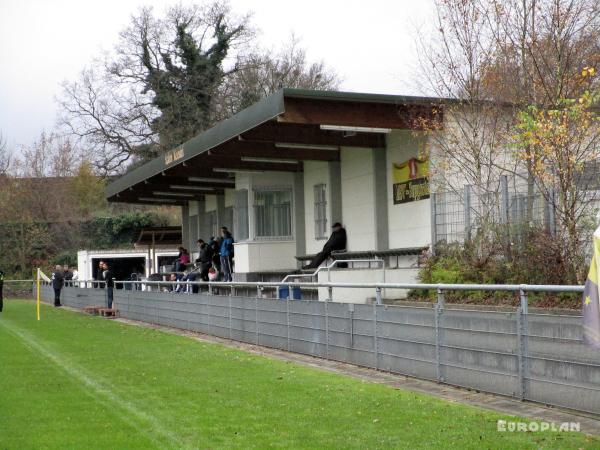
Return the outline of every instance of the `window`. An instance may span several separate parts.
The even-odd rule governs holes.
[[[248,212],[248,191],[244,189],[235,191],[235,205],[233,213],[234,217],[234,236],[237,241],[243,241],[249,239]]]
[[[327,239],[327,218],[326,213],[327,209],[326,188],[326,184],[318,184],[314,186],[314,209],[315,231],[315,239]]]
[[[292,239],[292,193],[291,189],[281,190],[274,190],[258,190],[254,192],[255,232],[257,238],[276,239]]]

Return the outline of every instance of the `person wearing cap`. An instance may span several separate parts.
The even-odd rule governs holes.
[[[318,268],[324,260],[325,261],[333,251],[345,250],[347,243],[347,236],[345,228],[337,221],[332,227],[333,231],[329,239],[324,246],[322,251],[317,254],[308,265],[304,266],[305,269],[311,269]]]

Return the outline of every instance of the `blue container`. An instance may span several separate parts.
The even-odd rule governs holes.
[[[278,288],[278,298],[282,300],[286,300],[290,298],[289,287],[290,286],[282,286]],[[292,300],[301,300],[302,296],[301,289],[299,286],[295,286],[293,287],[292,288]]]

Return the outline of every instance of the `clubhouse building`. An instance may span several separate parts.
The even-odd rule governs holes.
[[[330,234],[332,223],[341,222],[348,232],[347,249],[334,256],[338,260],[373,260],[379,263],[355,263],[347,267],[320,271],[318,280],[365,282],[415,282],[419,256],[431,246],[431,214],[428,172],[428,132],[423,130],[423,123],[443,123],[444,102],[437,98],[283,89],[109,184],[106,197],[112,202],[181,205],[183,245],[195,252],[197,239],[215,236],[222,225],[232,230],[235,241],[235,281],[280,281],[287,274],[297,271],[310,256],[320,251]],[[386,292],[386,297],[401,297],[403,292]],[[348,301],[361,301],[348,294]]]

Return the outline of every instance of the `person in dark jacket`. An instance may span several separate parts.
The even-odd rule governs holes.
[[[105,283],[106,292],[107,296],[107,304],[109,309],[112,309],[113,305],[114,292],[114,275],[112,271],[106,262],[103,262],[103,267],[102,278]]]
[[[220,238],[215,238],[215,236],[211,237],[208,244],[211,249],[212,253],[212,265],[218,273],[219,271],[220,273],[220,254],[219,256],[220,250]]]
[[[4,273],[1,269],[0,271],[0,312],[2,312],[3,308],[3,287],[4,277]]]
[[[54,301],[54,307],[62,307],[60,300],[61,291],[64,285],[64,274],[61,265],[56,265],[53,273],[52,274],[52,285],[54,292],[55,296]]]
[[[347,243],[347,236],[345,228],[338,222],[332,226],[333,231],[329,239],[324,246],[322,251],[317,254],[308,265],[304,266],[305,269],[312,269],[317,268],[330,256],[333,251],[345,250]]]
[[[63,267],[64,278],[64,282],[65,286],[71,286],[72,284],[73,277],[73,273],[69,270],[69,266],[65,264]]]
[[[201,239],[198,240],[199,250],[199,255],[196,260],[197,266],[199,270],[201,279],[204,281],[208,281],[208,271],[212,264],[212,259],[213,255],[212,248],[205,242]]]

